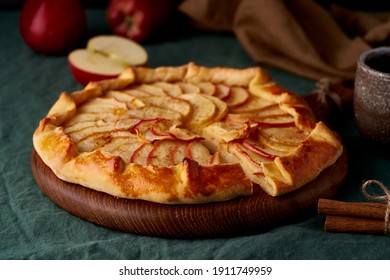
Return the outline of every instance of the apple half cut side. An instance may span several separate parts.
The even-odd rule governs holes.
[[[134,66],[146,65],[148,59],[148,55],[145,49],[140,45],[132,40],[114,35],[100,35],[91,38],[87,44],[87,49],[104,55],[113,60],[116,60],[118,63],[123,64]]]
[[[87,84],[91,81],[97,81],[101,80],[114,78],[123,72],[127,65],[119,63],[99,53],[94,52],[86,49],[78,49],[71,52],[68,56],[68,61],[70,69],[76,81],[85,86]]]
[[[71,52],[68,56],[68,62],[72,73],[76,81],[85,86],[87,84],[91,81],[96,81],[114,78],[121,74],[126,67],[135,66],[146,65],[148,57],[145,49],[141,46],[133,41],[115,36],[96,36],[89,40],[86,49],[77,49]]]

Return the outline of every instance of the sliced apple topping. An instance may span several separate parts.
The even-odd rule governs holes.
[[[174,84],[178,86],[179,86],[183,94],[190,93],[201,93],[201,91],[199,87],[193,84],[185,82],[178,82]]]
[[[272,160],[276,158],[276,155],[274,154],[268,153],[270,152],[264,151],[267,150],[263,147],[261,147],[260,148],[259,143],[255,143],[251,141],[248,139],[247,139],[243,141],[242,144],[245,148],[267,159],[271,159]]]
[[[295,127],[295,123],[294,121],[286,122],[267,122],[256,120],[250,120],[249,123],[252,127],[265,128],[282,128],[291,127]]]
[[[201,93],[211,95],[215,95],[217,90],[215,84],[214,84],[210,82],[202,82],[195,85],[200,88]]]
[[[247,113],[256,113],[269,106],[273,103],[264,99],[258,98],[252,95],[250,95],[247,101],[240,105],[236,106],[230,108],[230,112],[233,113],[242,113],[240,114]]]
[[[175,141],[176,144],[172,151],[172,153],[170,159],[171,164],[174,165],[181,163],[186,156],[186,153],[188,144],[187,142]]]
[[[183,118],[187,118],[191,112],[191,107],[190,103],[185,100],[179,98],[168,96],[150,96],[146,97],[141,97],[137,98],[145,104],[154,106],[173,111],[182,115]]]
[[[144,143],[138,147],[131,156],[130,158],[130,162],[135,163],[146,166],[149,162],[149,158],[148,157],[154,148],[153,144],[148,143]]]
[[[232,155],[236,157],[243,167],[246,174],[263,174],[263,170],[261,165],[260,163],[262,162],[263,158],[248,150],[240,144],[238,143],[232,143],[227,146],[229,148],[223,152],[227,153],[231,153]]]
[[[164,90],[166,94],[173,97],[177,97],[184,93],[183,92],[180,86],[173,84],[165,82],[158,82],[151,84],[153,85],[160,88]]]
[[[217,84],[216,87],[216,91],[213,95],[217,97],[222,100],[224,100],[230,97],[231,93],[231,88],[228,86],[224,84]]]
[[[198,140],[202,140],[204,138],[189,130],[184,128],[178,127],[174,125],[175,126],[170,127],[169,129],[169,133],[175,138],[179,140],[186,141]]]
[[[240,106],[244,104],[249,100],[250,94],[247,90],[241,87],[232,87],[230,91],[230,95],[225,99],[224,100],[226,104],[230,107],[236,107]]]
[[[213,120],[213,116],[215,115],[217,108],[213,101],[200,94],[196,93],[183,94],[180,98],[184,99],[190,103],[192,107],[192,112],[190,117],[187,123],[190,127],[203,126],[209,123]]]
[[[147,157],[147,165],[167,166],[171,166],[174,165],[172,161],[172,154],[176,146],[175,142],[167,140],[162,140],[164,141],[159,141],[153,144],[153,149],[152,149]]]
[[[287,127],[282,129],[274,128],[263,129],[258,132],[259,133],[266,139],[275,142],[283,144],[292,146],[296,146],[298,145],[308,137],[308,134],[304,131],[296,127]]]
[[[212,156],[207,148],[199,141],[191,141],[187,147],[186,152],[186,156],[190,159],[197,162],[200,165],[206,165],[210,164]]]
[[[247,123],[231,123],[221,122],[217,122],[208,126],[203,129],[202,134],[205,138],[210,139],[214,139],[220,142],[230,142],[234,140],[241,139],[245,138],[249,136],[250,128]]]
[[[115,114],[118,110],[123,112],[128,109],[126,103],[121,102],[113,98],[101,98],[99,97],[87,102],[80,107],[78,109],[78,113],[90,113],[111,112]]]
[[[154,119],[159,118],[177,120],[182,120],[182,115],[178,113],[171,110],[166,109],[154,106],[147,106],[143,108],[133,109],[132,109],[124,113],[123,117],[134,117],[140,119]]]
[[[148,96],[167,96],[167,93],[160,87],[152,85],[142,84],[134,87],[132,87],[132,90],[140,91],[145,93],[147,97]]]

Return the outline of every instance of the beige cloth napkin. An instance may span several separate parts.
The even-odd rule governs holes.
[[[355,12],[333,5],[330,12],[312,0],[184,0],[178,8],[191,18],[198,27],[216,31],[225,31],[234,32],[245,50],[256,63],[270,65],[312,79],[329,78],[330,80],[349,79],[354,77],[358,57],[364,51],[376,46],[384,44],[390,39],[390,18],[389,13],[381,16]]]

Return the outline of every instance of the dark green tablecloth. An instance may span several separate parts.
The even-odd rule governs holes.
[[[36,54],[26,47],[18,33],[18,11],[0,11],[0,217],[0,259],[390,259],[390,237],[375,235],[326,233],[323,229],[325,218],[321,215],[314,215],[302,222],[278,227],[267,232],[246,236],[197,240],[177,240],[135,235],[106,229],[72,216],[54,204],[39,190],[32,176],[30,161],[32,146],[32,134],[38,123],[63,90],[72,91],[80,88],[71,75],[67,65],[66,56],[49,57]],[[248,67],[254,65],[234,37],[228,34],[194,34],[165,42],[145,45],[150,57],[149,66],[178,65],[193,61],[200,65],[213,66]],[[345,113],[337,122],[335,128],[342,135],[350,156],[350,174],[335,198],[347,201],[364,201],[360,189],[361,182],[366,179],[377,179],[390,186],[390,160],[379,156],[365,146],[355,127],[351,113]],[[272,76],[279,84],[299,94],[310,92],[314,87],[314,81],[304,79],[273,69],[269,69]],[[90,36],[109,32],[102,11],[88,11]]]

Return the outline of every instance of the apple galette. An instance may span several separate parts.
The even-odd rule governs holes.
[[[33,136],[34,147],[41,158],[60,179],[77,184],[121,198],[138,199],[167,204],[194,204],[228,200],[238,197],[251,195],[254,187],[259,187],[273,197],[294,191],[314,179],[326,168],[334,163],[342,153],[343,147],[338,137],[324,123],[316,121],[310,109],[302,99],[279,86],[259,67],[236,69],[219,67],[209,68],[190,63],[181,67],[137,68],[128,68],[118,78],[90,83],[82,90],[71,93],[63,93],[40,123]]]

